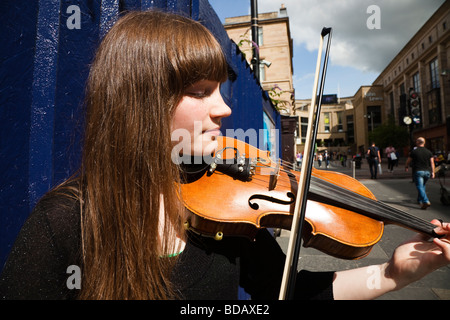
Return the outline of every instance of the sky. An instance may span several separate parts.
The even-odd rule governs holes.
[[[370,85],[404,46],[446,0],[262,0],[258,0],[258,13],[278,11],[282,3],[286,7],[290,22],[290,30],[294,45],[294,54],[293,58],[294,72],[293,76],[296,99],[311,99],[321,30],[324,26],[333,28],[324,94],[336,94],[340,97],[346,97],[353,96],[362,85]],[[223,23],[226,17],[250,15],[250,0],[208,0]],[[327,38],[325,38],[324,49],[325,50]]]

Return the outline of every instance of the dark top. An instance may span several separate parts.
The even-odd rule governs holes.
[[[77,288],[69,289],[66,283],[72,272],[68,272],[67,268],[72,265],[81,266],[80,216],[79,203],[64,196],[54,194],[45,197],[40,201],[24,225],[17,238],[0,277],[0,299],[76,299],[79,292]],[[237,299],[239,285],[254,299],[277,299],[284,267],[284,255],[275,239],[265,230],[261,230],[254,242],[238,237],[224,239],[219,241],[194,235],[189,236],[185,249],[180,255],[173,273],[173,282],[181,294],[181,298],[190,300],[213,299]],[[296,290],[296,299],[333,299],[332,288],[333,272],[312,272],[302,271],[297,278],[298,284]]]
[[[368,149],[368,153],[369,159],[377,159],[378,157],[379,148],[375,146],[370,146]]]
[[[414,171],[431,171],[431,165],[430,160],[433,156],[433,154],[427,148],[423,147],[416,147],[410,154],[411,159],[412,157],[412,166]]]

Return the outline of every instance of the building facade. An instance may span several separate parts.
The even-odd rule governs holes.
[[[362,153],[370,146],[369,133],[392,117],[397,125],[408,126],[411,136],[411,141],[420,136],[427,138],[427,146],[435,153],[447,153],[450,149],[450,4],[448,0],[438,9],[391,61],[370,86],[361,86],[353,97],[341,98],[339,103],[331,105],[323,104],[321,112],[317,138],[318,145],[332,150],[339,145],[347,145],[347,150],[353,154]],[[299,116],[299,129],[297,133],[296,145],[298,150],[302,150],[305,137],[304,127],[308,117],[307,109],[311,100],[297,100],[294,109],[294,113]],[[420,116],[414,116],[415,112],[411,112],[410,89],[418,94]]]
[[[408,125],[413,139],[423,135],[427,140],[427,146],[435,153],[450,151],[450,14],[450,2],[446,1],[410,40],[374,81],[373,85],[382,87],[384,102],[382,109],[382,117],[384,122],[389,114],[394,115],[397,125]],[[416,112],[411,112],[410,97],[411,90],[415,91],[419,97],[418,116]]]
[[[278,12],[271,12],[258,14],[258,44],[260,64],[259,69],[261,87],[268,92],[275,104],[282,114],[287,115],[291,115],[295,97],[293,83],[293,65],[292,61],[293,53],[293,41],[290,33],[289,18],[287,14],[287,9],[283,4]],[[230,17],[225,19],[224,27],[227,32],[229,37],[236,43],[244,54],[249,65],[251,65],[253,45],[252,43],[251,16],[247,15],[246,16]]]
[[[339,98],[336,94],[323,96],[316,140],[317,146],[317,150],[321,151],[326,150],[330,152],[343,153],[348,154],[349,145],[353,144],[355,140],[355,132],[353,108],[353,97]],[[309,114],[309,108],[311,108],[311,99],[298,99],[295,104],[294,115],[298,117],[298,129],[296,133],[296,152],[302,152],[306,141],[306,136],[308,128]]]
[[[346,152],[348,156],[363,153],[370,145],[369,137],[371,131],[392,118],[395,124],[408,127],[412,141],[421,135],[428,140],[427,146],[435,153],[450,151],[450,31],[450,1],[446,1],[429,19],[391,61],[371,85],[360,87],[353,97],[338,97],[334,95],[324,95],[317,137],[318,150],[327,149],[331,152]],[[294,153],[303,152],[309,115],[310,99],[293,101],[295,91],[292,80],[293,68],[292,64],[293,48],[286,8],[282,5],[279,12],[274,12],[259,14],[259,38],[260,59],[272,63],[270,67],[266,64],[260,64],[261,84],[264,90],[279,93],[278,99],[286,101],[285,108],[280,113],[298,119],[294,137]],[[249,64],[252,58],[250,15],[225,19],[225,28],[229,36],[243,51]],[[420,117],[412,117],[409,98],[410,88],[418,93]],[[404,119],[411,116],[411,124],[405,124]],[[408,146],[396,146],[399,148]]]

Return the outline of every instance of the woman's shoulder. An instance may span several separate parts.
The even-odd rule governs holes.
[[[78,182],[74,181],[69,181],[49,191],[39,200],[32,213],[45,215],[49,219],[54,220],[67,219],[67,218],[79,216],[79,210],[80,206]]]
[[[50,191],[39,200],[29,218],[30,222],[35,226],[42,225],[48,228],[54,238],[55,242],[65,247],[71,247],[79,243],[81,230],[80,215],[80,206],[78,186],[77,181],[71,181],[60,186]]]
[[[58,299],[70,297],[74,293],[68,289],[66,282],[69,276],[67,272],[69,266],[80,265],[80,216],[78,202],[69,189],[65,188],[56,188],[41,198],[24,224],[16,239],[0,277],[0,297],[7,299]]]

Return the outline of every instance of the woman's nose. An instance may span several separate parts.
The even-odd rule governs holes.
[[[219,89],[218,91],[218,88],[214,94],[214,101],[211,108],[210,112],[210,116],[213,118],[222,118],[227,117],[231,115],[231,108],[225,103]]]

